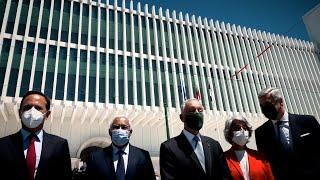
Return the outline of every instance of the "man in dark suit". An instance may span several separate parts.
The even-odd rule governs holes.
[[[28,91],[23,97],[20,105],[19,114],[22,126],[21,130],[14,134],[4,137],[0,139],[0,179],[21,180],[44,180],[71,179],[71,163],[68,145],[67,141],[60,137],[46,133],[43,129],[44,121],[50,116],[50,101],[43,93],[36,91]]]
[[[262,112],[269,120],[259,127],[257,128],[255,133],[257,146],[258,150],[264,153],[269,160],[275,177],[277,179],[283,180],[288,179],[320,179],[320,155],[319,151],[320,143],[320,125],[314,117],[309,115],[299,115],[287,113],[284,107],[284,100],[280,90],[276,88],[266,88],[261,91],[258,96]]]
[[[93,180],[103,179],[114,180],[114,179],[121,180],[155,180],[155,174],[149,153],[149,152],[134,146],[129,143],[129,141],[132,131],[128,118],[124,117],[117,117],[111,122],[109,130],[109,134],[112,140],[112,144],[104,149],[100,149],[96,151],[92,152],[87,162],[87,171],[88,179]]]
[[[223,154],[223,151],[219,143],[213,139],[199,134],[199,130],[203,127],[203,107],[197,99],[189,99],[184,103],[180,117],[181,121],[185,124],[181,134],[162,143],[160,149],[160,171],[162,180],[189,180],[199,179],[203,180],[216,179],[232,179],[228,166]]]

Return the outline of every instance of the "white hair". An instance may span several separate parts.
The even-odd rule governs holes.
[[[189,98],[191,99],[188,99],[181,104],[181,114],[183,112],[185,107],[187,103],[194,100],[199,101],[201,105],[202,105],[200,101],[198,99],[194,98]]]
[[[244,117],[240,115],[235,115],[230,118],[226,120],[225,124],[224,133],[225,138],[227,142],[232,143],[231,140],[232,142],[231,138],[233,137],[229,137],[230,133],[230,129],[233,121],[236,120],[238,120],[244,122],[248,129],[249,133],[249,137],[251,137],[252,133],[252,127],[245,117]]]
[[[277,100],[283,99],[282,93],[281,93],[280,89],[273,87],[268,87],[270,88],[266,88],[260,91],[258,95],[258,97],[259,99],[269,94],[271,95],[271,98],[275,101],[279,101]]]
[[[111,122],[110,120],[109,127],[110,128],[111,128],[113,124],[113,123],[116,119],[123,118],[127,119],[129,123],[130,129],[132,129],[132,125],[130,119],[128,117],[124,116],[116,116],[116,118],[115,116]]]

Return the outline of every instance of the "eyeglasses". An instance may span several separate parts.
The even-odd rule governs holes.
[[[124,130],[129,130],[130,128],[130,126],[121,124],[122,125],[113,125],[112,124],[111,129],[120,129],[120,128]]]

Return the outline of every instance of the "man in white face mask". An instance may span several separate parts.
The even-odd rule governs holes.
[[[155,174],[149,153],[148,151],[141,149],[130,144],[129,142],[132,131],[128,118],[124,117],[115,117],[111,124],[108,132],[112,140],[112,144],[104,149],[100,149],[91,153],[89,158],[87,162],[87,173],[90,180],[101,179],[134,180],[141,180],[139,179],[154,180],[155,178]]]
[[[225,122],[225,126],[224,133],[226,140],[233,146],[229,150],[225,152],[225,157],[227,161],[231,174],[234,180],[242,180],[259,179],[272,180],[274,179],[271,168],[268,161],[266,159],[262,154],[254,150],[250,149],[246,146],[252,134],[252,127],[244,117],[240,116],[234,116]]]
[[[39,180],[71,179],[71,164],[67,140],[57,136],[46,133],[43,129],[44,122],[46,121],[50,114],[50,101],[48,97],[42,93],[37,91],[28,91],[23,97],[21,101],[19,112],[22,127],[21,130],[16,133],[0,139],[0,159],[1,179],[24,180]]]

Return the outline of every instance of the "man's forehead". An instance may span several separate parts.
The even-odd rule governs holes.
[[[114,119],[112,124],[125,124],[129,125],[129,120],[127,118],[123,117],[118,117]]]
[[[33,103],[37,102],[41,103],[43,103],[41,102],[46,103],[46,101],[44,97],[40,95],[36,94],[32,94],[28,96],[22,101],[24,102],[21,102],[23,105],[27,103]]]
[[[185,105],[185,110],[187,108],[198,107],[202,107],[201,103],[197,100],[190,100],[188,101],[187,101]]]

